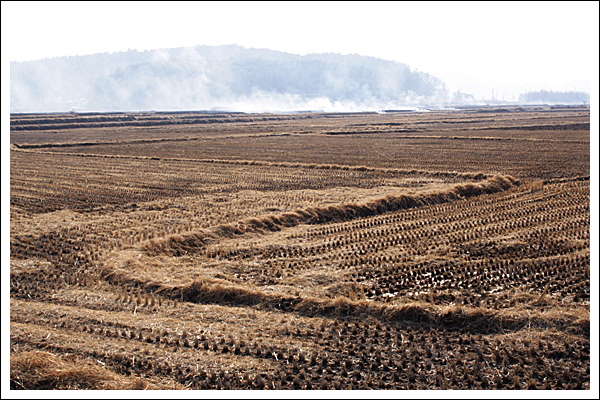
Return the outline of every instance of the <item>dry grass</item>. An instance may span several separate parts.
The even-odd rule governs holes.
[[[10,377],[11,389],[38,390],[70,390],[74,389],[95,390],[129,390],[174,389],[174,387],[165,386],[160,384],[152,383],[145,379],[134,377],[128,377],[114,372],[99,361],[95,363],[89,359],[81,359],[74,355],[68,356],[61,356],[45,351],[34,350],[10,355],[11,373]]]
[[[427,191],[413,195],[387,196],[374,199],[366,203],[333,205],[325,207],[313,207],[276,215],[269,215],[259,218],[251,218],[240,222],[236,225],[219,225],[207,232],[194,232],[183,235],[174,235],[161,239],[151,240],[143,244],[142,249],[148,254],[153,256],[163,254],[170,255],[196,253],[216,238],[226,238],[251,232],[268,233],[302,224],[319,224],[339,222],[379,215],[400,210],[445,203],[461,199],[466,199],[477,196],[495,193],[509,189],[519,183],[515,178],[508,176],[494,176],[477,184],[459,184],[453,185],[439,192]],[[240,229],[240,224],[245,229]]]

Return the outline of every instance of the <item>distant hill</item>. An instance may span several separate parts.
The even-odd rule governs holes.
[[[93,111],[180,110],[284,111],[304,110],[348,111],[391,109],[443,102],[449,96],[443,82],[429,74],[412,70],[406,64],[358,55],[320,54],[298,55],[263,49],[248,49],[235,45],[166,49],[140,52],[135,50],[111,54],[107,53],[73,57],[61,57],[25,62],[10,62],[10,112]]]
[[[550,91],[543,90],[539,91],[536,91],[519,94],[519,103],[525,104],[530,103],[559,104],[581,104],[583,103],[590,104],[590,94],[585,92],[575,91]]]

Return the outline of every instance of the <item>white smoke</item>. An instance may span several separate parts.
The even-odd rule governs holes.
[[[249,112],[329,111],[334,112],[369,111],[416,108],[447,101],[448,93],[443,83],[434,77],[412,71],[407,65],[357,55],[313,54],[302,56],[261,49],[245,49],[239,46],[200,46],[191,48],[166,49],[142,52],[133,51],[77,57],[64,57],[19,63],[11,63],[11,112],[81,111],[222,110]]]

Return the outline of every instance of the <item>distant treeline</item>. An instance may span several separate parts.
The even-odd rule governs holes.
[[[579,103],[577,104],[585,103],[589,104],[590,100],[590,94],[585,92],[577,91],[550,91],[543,90],[539,91],[529,92],[520,94],[519,99],[519,103],[555,103],[566,104]]]

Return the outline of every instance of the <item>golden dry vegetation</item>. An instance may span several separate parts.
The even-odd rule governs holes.
[[[10,181],[10,335],[11,389],[590,389],[590,120],[589,107],[531,107],[498,109],[485,108],[456,111],[336,114],[310,113],[276,115],[177,113],[15,115],[11,117]]]

